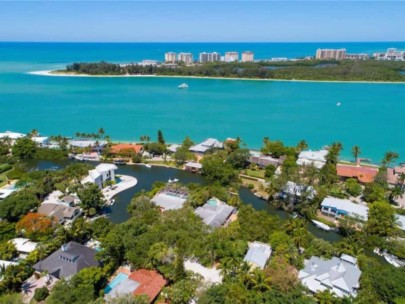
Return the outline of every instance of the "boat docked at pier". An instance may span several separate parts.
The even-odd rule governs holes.
[[[329,226],[319,221],[313,220],[312,219],[312,222],[317,228],[327,231],[329,231],[333,229]]]

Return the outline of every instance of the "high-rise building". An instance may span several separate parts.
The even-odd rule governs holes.
[[[216,52],[210,53],[203,52],[199,54],[199,62],[203,63],[208,62],[215,62],[220,61],[220,57],[221,57],[219,53]]]
[[[193,57],[192,53],[179,53],[178,56],[178,61],[183,62],[187,65],[189,65],[193,63]]]
[[[231,62],[238,61],[238,52],[226,52],[225,55],[225,62]]]
[[[173,63],[177,61],[176,59],[176,55],[178,55],[174,52],[169,52],[165,53],[165,62],[169,63]]]
[[[244,51],[243,53],[242,51],[242,56],[241,61],[244,62],[253,62],[254,60],[254,53],[250,51]]]
[[[345,59],[346,57],[346,49],[318,49],[316,53],[316,59],[333,59],[338,60]]]

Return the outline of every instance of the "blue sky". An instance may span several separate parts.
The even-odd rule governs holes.
[[[62,1],[58,0],[48,1],[0,1],[0,41],[86,41],[93,42],[102,41],[115,42],[174,41],[178,42],[217,41],[248,41],[280,42],[289,41],[295,42],[308,41],[405,41],[405,1],[303,1],[192,1]]]

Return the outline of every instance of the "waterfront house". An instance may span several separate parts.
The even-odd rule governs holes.
[[[33,136],[35,137],[31,137],[31,140],[35,142],[39,147],[48,147],[50,144],[49,137],[39,136]]]
[[[133,154],[142,154],[144,150],[143,146],[138,144],[128,144],[123,143],[119,144],[116,144],[111,146],[111,148],[110,152],[113,154],[128,156],[130,156]]]
[[[405,164],[400,165],[402,166],[396,166],[393,168],[387,168],[387,182],[392,185],[396,185],[399,184],[401,174],[405,174]],[[402,183],[403,186],[405,186],[405,179]]]
[[[118,169],[116,165],[112,164],[105,163],[101,163],[94,169],[93,170],[89,170],[89,175],[82,180],[82,184],[89,183],[93,183],[97,184],[100,189],[102,189],[104,185],[105,182],[111,181],[111,182],[115,181],[115,170],[117,170]]]
[[[114,303],[115,298],[129,294],[131,294],[134,296],[147,295],[149,303],[152,303],[157,297],[163,288],[167,283],[163,276],[155,270],[140,269],[127,275],[125,272],[119,272],[116,277],[112,280],[110,282],[105,290],[105,294],[104,299],[109,303]]]
[[[59,279],[62,278],[68,279],[83,269],[89,267],[99,267],[99,262],[95,258],[96,251],[78,243],[72,241],[63,245],[49,256],[35,264],[33,267],[36,271],[41,273],[47,271],[49,275]]]
[[[0,140],[6,140],[6,139],[10,140],[10,144],[13,146],[16,140],[21,138],[26,137],[26,134],[19,133],[10,131],[7,131],[0,133]]]
[[[189,162],[184,165],[184,169],[187,171],[195,173],[200,172],[202,168],[202,164],[195,162]]]
[[[15,245],[15,246],[20,258],[25,259],[28,255],[30,253],[35,250],[38,244],[35,242],[33,242],[26,238],[15,238],[10,241]]]
[[[52,218],[60,224],[62,224],[66,221],[68,220],[72,221],[81,215],[81,209],[78,207],[72,207],[62,203],[58,204],[59,203],[42,203],[38,209],[38,213],[43,214],[51,218]]]
[[[344,254],[342,254],[340,258],[336,257],[332,257],[332,259],[324,260],[318,257],[314,256],[304,262],[304,268],[299,273],[298,277],[301,281],[303,285],[307,287],[313,293],[321,292],[327,290],[334,293],[337,297],[348,297],[350,296],[355,297],[360,286],[359,282],[361,274],[361,270],[357,267],[357,259],[351,256]]]
[[[277,168],[278,166],[282,165],[282,164],[286,158],[285,156],[281,156],[280,158],[274,158],[270,156],[263,155],[259,153],[254,152],[252,153],[251,151],[249,162],[257,164],[259,167],[264,168],[269,165],[272,165]]]
[[[220,227],[225,225],[234,219],[233,215],[236,215],[237,211],[234,207],[230,206],[225,203],[214,197],[207,201],[207,203],[200,207],[196,208],[195,213],[202,219],[204,223],[212,227]]]
[[[362,220],[363,221],[367,221],[368,217],[368,207],[358,204],[356,204],[346,199],[342,199],[331,197],[326,197],[321,204],[321,212],[325,215],[336,218],[340,218],[349,217],[356,219]]]
[[[168,153],[175,153],[178,149],[179,148],[182,146],[178,144],[170,144],[167,148]]]
[[[301,166],[307,165],[306,166],[312,165],[319,169],[320,169],[325,165],[326,161],[326,157],[329,153],[328,150],[324,150],[314,151],[308,150],[310,151],[303,151],[299,154],[298,159],[296,163]]]
[[[77,139],[73,140],[69,140],[68,142],[68,145],[72,148],[80,148],[82,149],[87,148],[91,150],[92,151],[99,151],[103,149],[107,144],[107,141],[100,140],[86,139]]]
[[[214,149],[223,149],[223,143],[213,138],[209,138],[203,142],[193,146],[189,148],[189,151],[194,153],[198,155],[203,155],[208,151]]]
[[[304,196],[305,197],[310,200],[312,200],[316,194],[316,193],[315,189],[311,186],[302,185],[291,181],[288,181],[284,187],[283,188],[280,195],[282,199],[288,199],[294,201],[292,202],[297,202],[301,200]]]
[[[271,255],[272,251],[271,246],[267,244],[260,242],[255,241],[248,244],[249,248],[247,253],[244,258],[244,262],[245,261],[253,268],[257,268],[264,269],[265,266],[267,262]]]
[[[161,211],[174,210],[181,209],[186,201],[188,196],[188,193],[181,190],[167,188],[159,192],[152,198],[151,202],[159,207]]]
[[[356,165],[341,164],[337,164],[336,168],[338,176],[345,179],[348,178],[354,178],[358,179],[359,182],[364,183],[370,183],[374,181],[374,179],[378,173],[378,168],[374,167],[368,167]]]

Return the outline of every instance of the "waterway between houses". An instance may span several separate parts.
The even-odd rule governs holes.
[[[204,179],[201,175],[192,173],[177,169],[155,166],[148,168],[142,165],[127,165],[118,167],[117,174],[121,174],[133,176],[137,178],[138,184],[133,188],[124,191],[115,196],[115,202],[113,206],[107,207],[108,216],[111,221],[115,223],[120,223],[126,221],[129,217],[127,211],[127,207],[134,195],[142,190],[149,191],[154,183],[158,181],[166,182],[171,178],[177,178],[180,182],[185,184],[194,183],[204,183]],[[241,188],[239,192],[241,198],[244,203],[252,205],[257,210],[263,210],[270,214],[278,217],[283,220],[290,218],[290,214],[272,205],[257,197],[246,188]],[[27,166],[31,169],[45,170],[54,169],[61,169],[73,162],[73,160],[51,161],[35,160],[27,163]],[[312,223],[308,223],[308,230],[316,236],[330,242],[336,242],[342,239],[341,235],[331,231],[327,232],[316,228]]]

